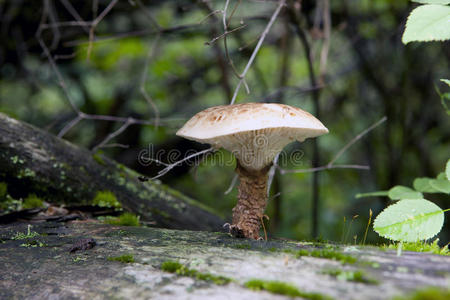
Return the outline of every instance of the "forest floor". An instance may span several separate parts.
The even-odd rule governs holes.
[[[409,296],[419,291],[428,295],[445,297],[449,296],[450,276],[450,256],[435,255],[426,253],[404,252],[398,258],[396,251],[370,247],[280,240],[258,241],[231,238],[227,233],[172,230],[146,227],[126,227],[107,225],[96,222],[75,221],[67,223],[44,222],[32,224],[18,223],[0,226],[0,299],[45,299],[54,298],[73,299],[286,299],[298,296],[307,299],[391,299],[397,296]]]

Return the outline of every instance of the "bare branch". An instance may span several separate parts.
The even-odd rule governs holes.
[[[74,8],[71,3],[67,0],[60,0],[60,1],[66,9],[74,18],[78,23],[82,24],[84,25],[79,25],[82,26],[86,33],[89,33],[89,25],[84,24],[85,22]]]
[[[205,45],[210,45],[215,42],[221,38],[226,36],[227,35],[244,28],[247,26],[247,23],[229,31],[227,31],[220,35],[214,38],[208,42],[205,42]]]
[[[235,101],[240,88],[243,82],[245,77],[261,47],[264,40],[275,21],[282,8],[285,4],[285,0],[280,0],[278,5],[269,22],[266,26],[260,37],[256,46],[244,70],[240,75],[240,79],[234,92],[233,97],[230,104],[234,104]]]
[[[157,107],[152,98],[148,93],[145,88],[145,85],[147,81],[148,73],[148,67],[150,63],[153,59],[156,54],[159,43],[160,35],[158,35],[154,41],[152,46],[148,52],[144,67],[140,85],[140,91],[144,98],[147,102],[153,112],[155,117],[154,124],[156,128],[159,126],[160,115],[158,107]]]
[[[385,116],[356,136],[338,152],[335,156],[327,165],[331,165],[345,153],[353,144],[359,140],[368,133],[383,123],[387,120],[387,116]]]
[[[115,5],[118,1],[119,0],[112,0],[106,8],[101,12],[99,16],[98,16],[93,20],[92,25],[89,31],[89,42],[87,52],[87,60],[89,60],[93,45],[94,36],[94,32],[96,27],[101,21]],[[96,10],[97,4],[96,6],[97,1],[94,1],[93,8],[94,6],[94,15],[96,15]]]
[[[109,141],[117,136],[130,126],[132,123],[133,125],[131,118],[128,118],[126,122],[122,124],[122,126],[118,129],[116,131],[112,132],[102,141],[91,150],[94,152],[98,150],[98,149],[102,147],[109,142]]]
[[[334,165],[335,161],[341,157],[354,143],[358,141],[368,133],[380,125],[388,119],[385,115],[383,118],[376,122],[356,136],[345,145],[341,149],[330,161],[330,162],[325,165],[313,168],[305,169],[297,169],[289,170],[281,168],[278,165],[276,166],[280,173],[280,174],[295,173],[311,173],[331,169],[343,168],[348,169],[354,169],[369,170],[370,168],[369,166],[361,165],[348,164]]]
[[[62,137],[72,128],[78,124],[83,118],[78,114],[75,118],[64,126],[58,134],[57,136],[61,138]]]
[[[165,168],[157,173],[159,174],[155,176],[151,178],[149,179],[152,180],[153,180],[163,176],[164,175],[170,171],[170,170],[179,165],[185,161],[189,160],[193,158],[207,153],[213,151],[215,151],[215,148],[211,147],[209,148],[190,155],[174,163],[168,165],[164,163],[160,162],[161,163],[166,165],[166,168]],[[151,159],[154,161],[157,161],[155,160]]]

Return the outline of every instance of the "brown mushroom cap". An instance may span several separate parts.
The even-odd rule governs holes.
[[[328,133],[328,129],[317,119],[309,113],[298,108],[283,104],[269,103],[246,103],[240,104],[212,107],[198,113],[191,118],[176,134],[182,137],[202,143],[207,143],[217,148],[222,147],[233,153],[243,166],[250,170],[259,170],[270,164],[274,158],[286,145],[295,140],[303,141],[307,138],[314,137]]]

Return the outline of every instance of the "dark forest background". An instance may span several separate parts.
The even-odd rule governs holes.
[[[224,38],[223,9],[227,1],[177,1],[103,0],[85,1],[51,0],[37,1],[4,1],[0,2],[0,111],[45,129],[79,145],[98,151],[150,177],[165,167],[154,163],[145,166],[138,159],[143,150],[164,151],[162,162],[174,159],[165,155],[175,148],[183,153],[209,147],[176,137],[175,132],[195,113],[208,107],[230,103],[242,72],[247,64],[264,29],[278,6],[278,1],[229,1],[226,19],[228,32]],[[319,117],[331,133],[317,139],[289,145],[285,151],[303,150],[302,166],[291,166],[288,161],[282,168],[307,168],[326,164],[354,137],[384,116],[388,120],[356,142],[337,162],[344,164],[369,165],[371,170],[335,169],[321,173],[275,174],[268,210],[270,236],[300,239],[316,237],[338,241],[360,242],[369,218],[369,208],[376,215],[391,202],[386,197],[354,198],[357,193],[388,189],[398,184],[411,186],[414,178],[425,176],[434,177],[442,171],[450,153],[450,123],[436,91],[449,91],[439,79],[448,77],[450,50],[448,42],[402,44],[401,37],[408,14],[417,4],[404,0],[386,0],[306,1],[288,1],[282,8],[245,77],[250,93],[242,85],[235,102],[279,102],[299,107]],[[234,166],[219,166],[212,156],[195,167],[185,163],[157,179],[212,207],[225,218],[230,218],[237,194],[236,188],[225,195],[234,175]],[[426,196],[444,209],[448,207],[448,196],[438,194]],[[449,241],[448,220],[440,237],[445,244]],[[368,242],[382,242],[377,234],[369,229]],[[318,219],[314,221],[314,203],[318,203]],[[223,156],[233,159],[224,151]]]

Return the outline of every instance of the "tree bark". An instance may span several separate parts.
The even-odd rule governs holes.
[[[98,191],[110,191],[115,195],[126,211],[130,211],[140,215],[143,220],[155,222],[156,226],[177,229],[204,230],[221,230],[224,221],[214,213],[211,209],[156,181],[143,183],[138,180],[139,174],[128,168],[104,156],[92,153],[24,122],[18,121],[0,113],[0,180],[7,183],[9,193],[24,197],[29,193],[33,193],[53,203],[58,203],[84,205],[92,204],[92,200]]]

